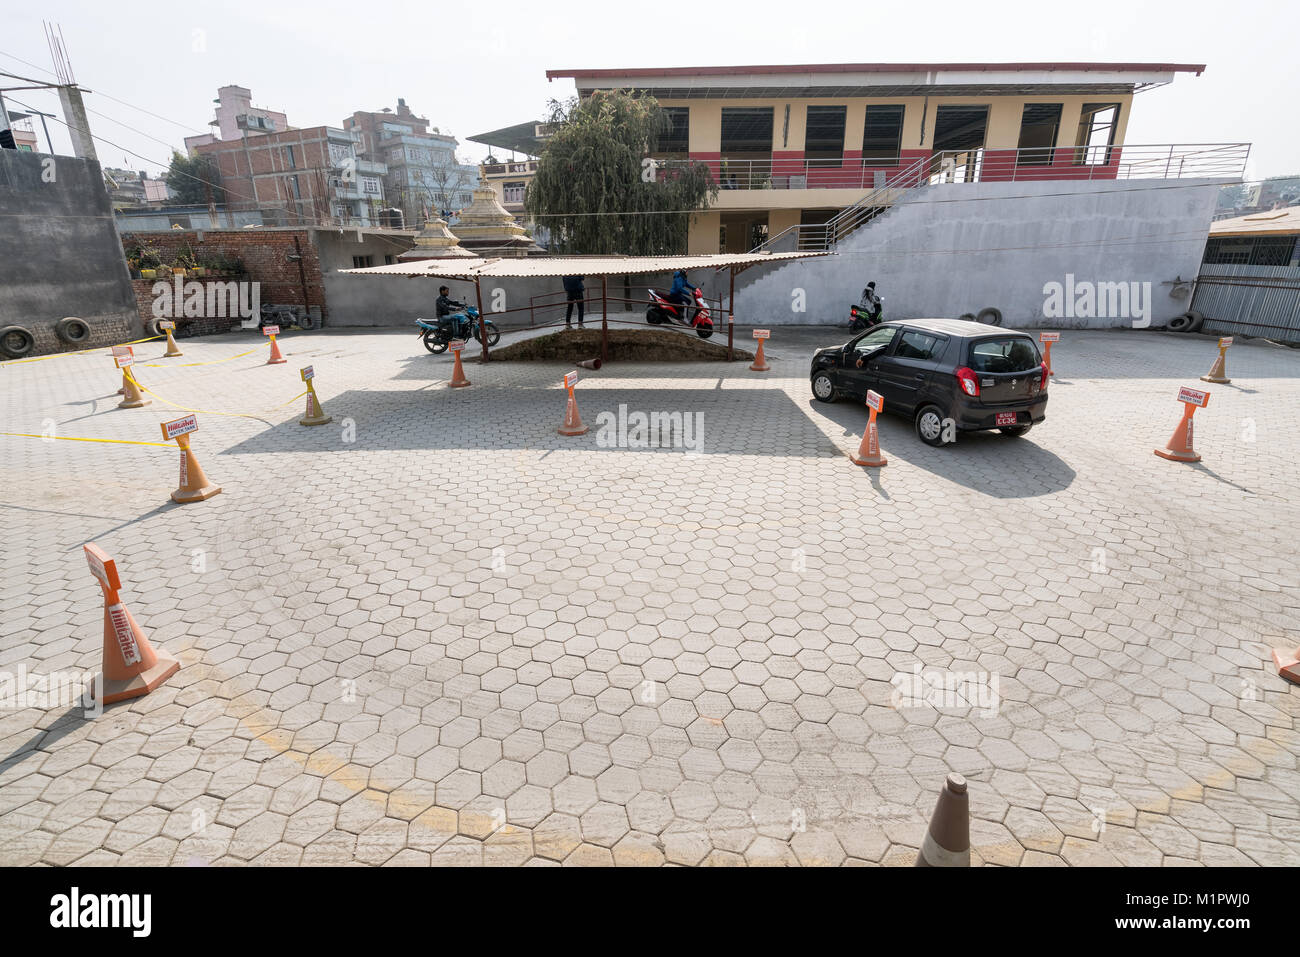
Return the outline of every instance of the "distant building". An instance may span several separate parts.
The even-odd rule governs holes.
[[[1300,205],[1276,210],[1263,211],[1244,216],[1216,221],[1211,224],[1203,262],[1208,265],[1229,264],[1275,266],[1300,266]]]
[[[358,156],[359,133],[322,126],[240,137],[232,141],[216,141],[196,147],[195,153],[209,157],[217,166],[226,206],[232,211],[260,210],[268,225],[331,225],[368,227],[378,225],[380,210],[386,206],[383,182],[388,167]]]
[[[429,125],[429,120],[412,112],[404,99],[399,98],[396,112],[386,109],[376,112],[358,111],[343,121],[344,129],[357,136],[359,156],[386,167],[385,188],[389,203],[402,210],[406,223],[419,223],[440,217],[454,223],[459,210],[470,205],[477,180],[477,169],[456,159],[458,139]]]
[[[480,180],[494,190],[498,202],[522,225],[527,224],[524,202],[527,188],[534,178],[537,170],[537,159],[553,131],[551,124],[536,122],[528,122],[468,137],[470,141],[486,145],[502,152],[510,151],[510,159],[500,159],[492,152],[480,165]],[[515,153],[524,154],[516,159]]]
[[[33,124],[29,114],[11,112],[9,114],[12,133],[14,137],[16,148],[21,151],[38,152],[37,139]]]
[[[284,113],[251,106],[251,90],[235,85],[219,88],[216,103],[215,118],[208,124],[216,129],[216,133],[184,138],[187,151],[193,152],[197,147],[218,141],[238,140],[245,134],[252,136],[285,131],[291,128]]]

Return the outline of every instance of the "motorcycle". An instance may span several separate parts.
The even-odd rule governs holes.
[[[857,332],[865,330],[879,324],[882,320],[883,312],[883,299],[879,299],[874,311],[869,311],[867,306],[860,304],[852,304],[850,308],[851,316],[850,325],[850,331]]]
[[[478,310],[474,307],[467,307],[464,312],[448,315],[436,323],[431,323],[422,318],[418,318],[414,321],[419,328],[417,335],[422,337],[426,348],[430,353],[440,354],[446,351],[450,342],[457,339],[464,340],[473,339],[481,343],[484,330],[486,334],[488,347],[496,346],[500,339],[500,332],[494,322],[485,319],[481,320]]]
[[[646,319],[649,324],[680,325],[694,328],[699,338],[708,339],[713,333],[713,322],[701,290],[697,287],[693,292],[695,304],[689,319],[686,314],[692,310],[690,306],[671,302],[664,296],[653,289],[648,290],[650,302],[647,308]]]

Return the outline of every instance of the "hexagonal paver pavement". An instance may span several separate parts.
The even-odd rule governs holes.
[[[956,770],[970,781],[973,859],[978,864],[1300,864],[1299,690],[1276,677],[1268,649],[1296,643],[1300,574],[1293,559],[1300,353],[1255,340],[1232,348],[1231,378],[1196,420],[1197,466],[1156,459],[1179,415],[1174,393],[1210,366],[1211,339],[1132,331],[1068,333],[1055,351],[1049,418],[1023,439],[965,434],[949,449],[921,445],[903,419],[881,418],[884,470],[851,465],[866,418],[857,405],[812,402],[806,379],[809,350],[844,338],[839,330],[776,328],[766,375],[738,363],[613,363],[583,376],[577,392],[588,435],[559,437],[564,365],[497,363],[471,369],[472,388],[449,391],[450,360],[413,351],[405,333],[311,334],[286,338],[287,366],[262,366],[241,334],[186,342],[187,366],[144,359],[139,374],[158,399],[147,409],[117,410],[115,371],[101,352],[6,367],[0,390],[7,431],[150,442],[177,405],[250,416],[200,414],[195,453],[224,493],[205,503],[173,506],[174,449],[3,437],[0,656],[0,864],[238,864],[911,865],[945,774]],[[71,692],[100,665],[102,598],[81,553],[92,540],[119,560],[125,601],[155,644],[181,659],[181,671],[151,694],[89,715]],[[297,367],[311,362],[331,426],[297,426]],[[5,691],[58,674],[69,693],[53,701]],[[616,427],[646,413],[645,448]]]

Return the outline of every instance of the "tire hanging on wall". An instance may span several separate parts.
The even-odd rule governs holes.
[[[55,334],[63,342],[74,345],[85,343],[90,337],[90,328],[87,322],[77,317],[66,317],[55,324]]]
[[[994,307],[986,307],[979,312],[976,321],[996,326],[1001,326],[1003,317],[1001,311]]]
[[[25,328],[17,325],[13,325],[0,328],[0,354],[12,359],[24,358],[33,350],[35,343],[33,334]]]

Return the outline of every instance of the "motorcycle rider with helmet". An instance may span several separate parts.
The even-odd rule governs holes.
[[[679,269],[674,272],[672,286],[666,298],[668,302],[676,304],[682,307],[681,316],[681,321],[689,323],[690,318],[687,314],[687,306],[692,300],[697,287],[690,283],[684,270]],[[687,294],[688,289],[692,295]]]

